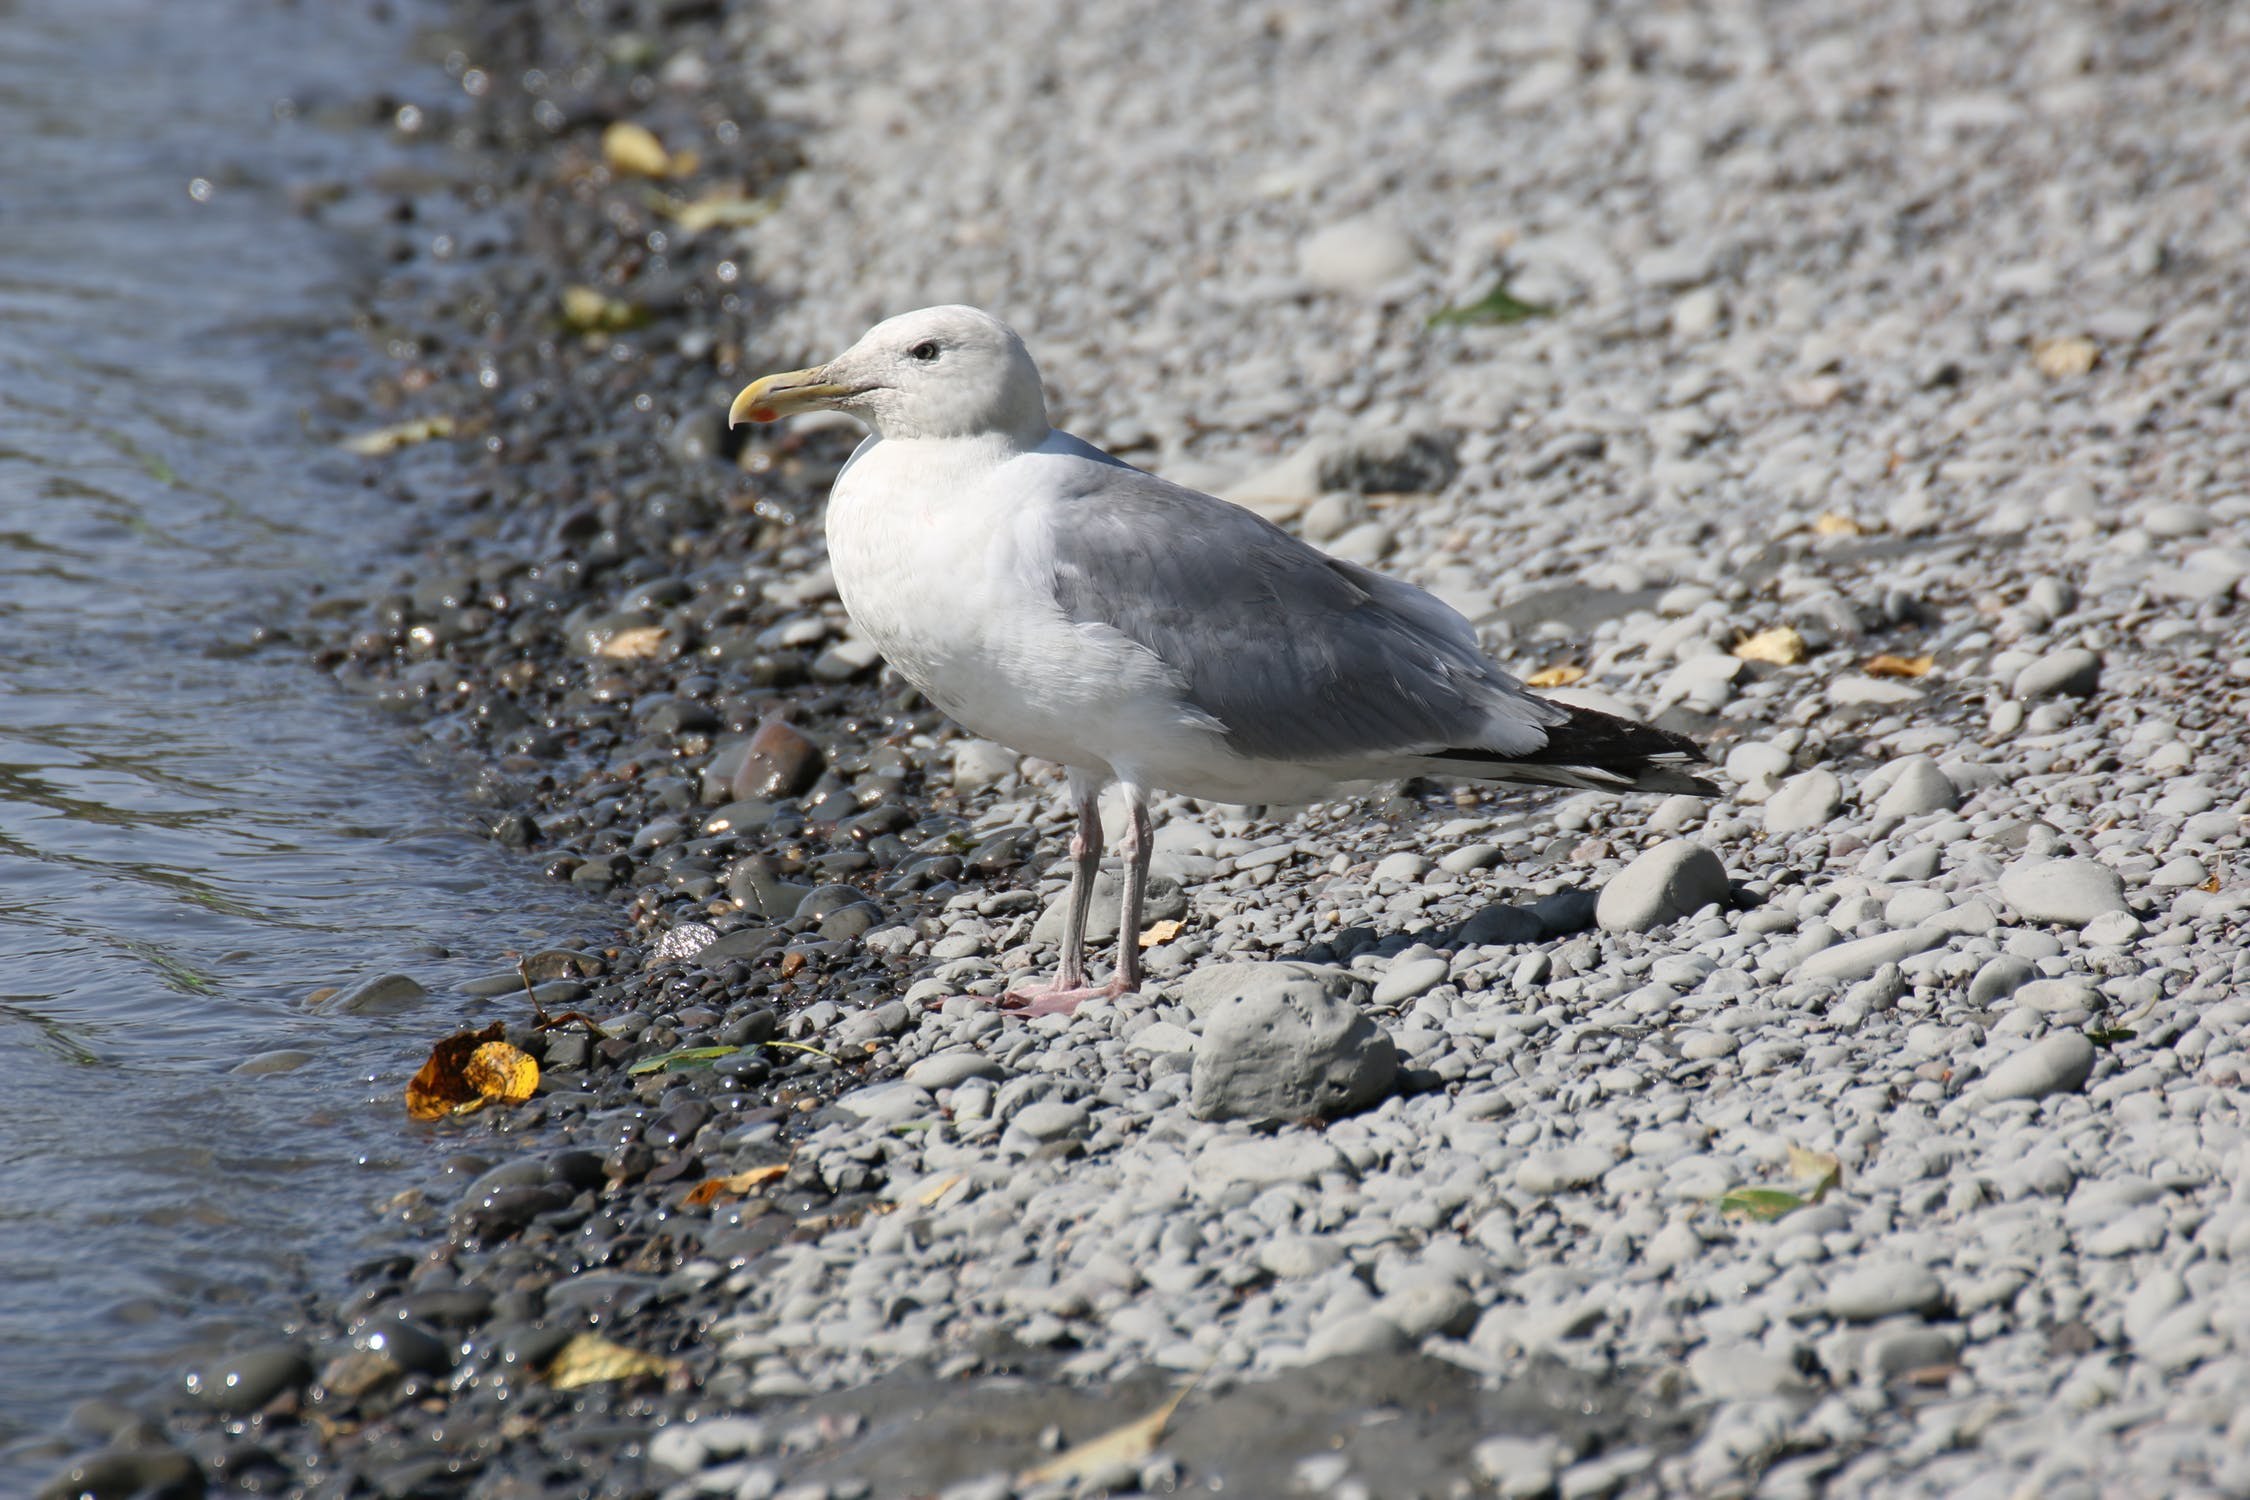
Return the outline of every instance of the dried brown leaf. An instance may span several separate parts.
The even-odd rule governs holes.
[[[1139,937],[1139,946],[1144,949],[1155,947],[1171,940],[1183,930],[1183,923],[1175,919],[1167,919],[1151,924]]]
[[[2033,345],[2033,360],[2040,373],[2052,379],[2065,379],[2084,375],[2091,371],[2100,358],[2100,347],[2090,338],[2074,335],[2036,340]]]
[[[1569,686],[1585,678],[1587,674],[1584,668],[1571,664],[1555,664],[1534,673],[1525,679],[1526,685],[1535,688],[1545,688]]]
[[[1064,1451],[1053,1459],[1018,1475],[1018,1483],[1027,1485],[1097,1479],[1123,1465],[1135,1463],[1153,1453],[1173,1412],[1193,1387],[1193,1382],[1183,1387],[1157,1410]]]
[[[1904,657],[1888,653],[1874,655],[1864,663],[1862,669],[1867,675],[1876,677],[1919,678],[1928,674],[1934,667],[1936,658],[1932,655]]]
[[[675,171],[673,158],[656,135],[646,127],[632,121],[615,121],[604,130],[601,146],[604,160],[614,173],[659,178],[670,175]]]
[[[1833,512],[1827,512],[1816,518],[1810,528],[1817,536],[1859,536],[1867,534],[1874,529],[1849,516]]]
[[[382,456],[438,438],[451,436],[455,429],[453,419],[440,415],[402,421],[345,439],[340,444],[345,450],[361,456]]]
[[[546,1367],[545,1378],[556,1390],[568,1390],[590,1385],[669,1375],[678,1365],[678,1361],[630,1349],[593,1333],[581,1332],[565,1343]]]
[[[692,1205],[705,1205],[726,1197],[743,1196],[766,1184],[786,1176],[789,1169],[788,1164],[770,1164],[738,1173],[705,1179],[687,1194],[685,1202]]]
[[[918,1206],[927,1208],[935,1205],[964,1180],[961,1174],[950,1174],[925,1188],[917,1197]]]
[[[1806,644],[1801,634],[1791,626],[1778,626],[1745,635],[1732,647],[1732,655],[1742,659],[1786,666],[1801,663],[1807,654]]]
[[[405,1101],[411,1119],[434,1121],[467,1106],[479,1107],[486,1097],[466,1078],[467,1065],[481,1046],[502,1042],[505,1027],[498,1021],[479,1031],[465,1031],[444,1037],[434,1045],[429,1057],[406,1086]]]
[[[621,628],[602,640],[596,650],[597,655],[614,660],[646,660],[658,657],[664,650],[668,634],[665,627],[657,625],[642,625]]]

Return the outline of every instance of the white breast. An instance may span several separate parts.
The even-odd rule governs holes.
[[[903,676],[964,727],[1019,751],[1098,773],[1127,776],[1178,791],[1187,766],[1230,759],[1213,727],[1179,702],[1175,680],[1151,654],[1107,627],[1073,624],[1056,608],[1040,548],[1041,528],[1033,487],[1004,477],[994,455],[958,440],[940,444],[870,439],[855,455],[833,488],[827,515],[828,546],[838,591],[853,620]]]

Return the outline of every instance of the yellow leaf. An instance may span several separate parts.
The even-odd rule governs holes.
[[[927,1188],[916,1197],[918,1205],[925,1208],[933,1206],[963,1181],[962,1174],[949,1174]]]
[[[504,1104],[520,1104],[531,1098],[537,1087],[540,1074],[537,1062],[524,1052],[504,1040],[481,1043],[471,1054],[463,1070],[464,1079],[483,1099]]]
[[[1098,1479],[1121,1466],[1134,1463],[1153,1454],[1166,1424],[1195,1383],[1191,1381],[1154,1412],[1068,1449],[1051,1460],[1019,1475],[1017,1482],[1025,1485]]]
[[[2214,874],[2198,888],[2207,893],[2216,893],[2220,888],[2220,877]]]
[[[602,641],[596,649],[597,655],[614,660],[642,660],[657,657],[663,650],[667,634],[664,626],[644,625],[619,629]]]
[[[1733,646],[1732,654],[1741,659],[1784,665],[1793,665],[1802,662],[1806,655],[1806,644],[1800,633],[1791,626],[1779,626],[1746,635]]]
[[[615,173],[661,178],[674,172],[673,158],[653,132],[635,122],[616,120],[605,129],[602,139],[602,151],[605,162]]]
[[[789,1169],[786,1163],[767,1165],[724,1176],[705,1179],[689,1192],[685,1200],[688,1204],[700,1206],[714,1202],[723,1197],[744,1195],[765,1184],[786,1176]]]
[[[1171,940],[1183,930],[1183,923],[1177,920],[1169,919],[1155,922],[1143,932],[1139,939],[1139,946],[1144,949],[1155,947]]]
[[[595,1334],[582,1332],[567,1341],[546,1367],[545,1377],[550,1385],[559,1390],[670,1374],[678,1366],[678,1361],[633,1350]]]
[[[1792,1177],[1810,1186],[1812,1199],[1816,1202],[1841,1181],[1842,1169],[1839,1158],[1833,1153],[1817,1152],[1791,1145],[1787,1149],[1787,1161]]]
[[[468,1081],[465,1070],[472,1056],[485,1045],[502,1042],[505,1027],[497,1021],[480,1031],[466,1031],[449,1035],[434,1044],[431,1054],[407,1085],[404,1098],[411,1119],[432,1121],[464,1109],[480,1107],[487,1097]]]
[[[2067,336],[2035,340],[2033,346],[2034,363],[2040,372],[2051,379],[2066,379],[2084,375],[2091,371],[2100,358],[2099,346],[2091,339],[2081,336]]]
[[[1534,673],[1526,679],[1526,685],[1535,688],[1544,688],[1568,686],[1581,680],[1587,675],[1584,668],[1569,664],[1556,664]]]
[[[717,192],[686,201],[660,194],[656,195],[658,209],[674,221],[684,233],[695,234],[714,227],[745,227],[759,223],[774,211],[776,205],[773,199],[746,196],[736,192]]]
[[[435,416],[399,422],[345,439],[340,444],[345,450],[363,456],[381,456],[437,438],[451,436],[455,425],[450,417]]]
[[[1810,527],[1814,533],[1821,536],[1858,536],[1867,534],[1873,529],[1851,517],[1829,511],[1817,517]]]
[[[563,290],[561,307],[563,322],[574,331],[584,333],[611,333],[627,331],[639,325],[643,318],[643,312],[631,303],[605,294],[597,288],[586,285],[572,285]]]
[[[1919,678],[1926,675],[1934,668],[1936,658],[1932,655],[1904,657],[1883,653],[1870,658],[1861,669],[1869,676],[1880,677]]]

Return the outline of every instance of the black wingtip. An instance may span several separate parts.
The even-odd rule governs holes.
[[[1579,706],[1556,702],[1570,717],[1547,730],[1547,745],[1526,755],[1471,749],[1448,750],[1442,759],[1481,764],[1472,774],[1502,779],[1618,792],[1635,791],[1717,797],[1721,788],[1684,768],[1710,763],[1701,748],[1686,737],[1665,729]]]

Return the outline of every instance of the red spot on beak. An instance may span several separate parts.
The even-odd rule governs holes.
[[[779,413],[770,408],[761,407],[752,409],[745,414],[755,423],[769,423],[778,420]]]

